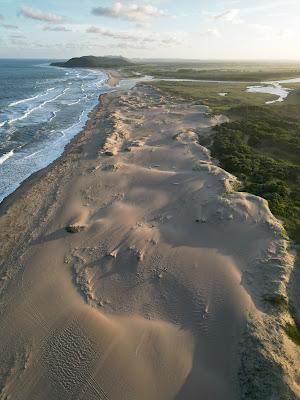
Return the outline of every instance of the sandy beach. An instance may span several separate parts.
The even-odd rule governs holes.
[[[294,256],[283,234],[282,226],[271,213],[265,200],[246,193],[236,192],[237,179],[219,167],[206,148],[198,144],[198,135],[210,136],[214,126],[225,121],[225,116],[210,117],[208,107],[166,96],[146,85],[139,85],[127,92],[118,91],[102,96],[83,131],[66,148],[64,154],[47,168],[33,175],[0,205],[1,276],[0,281],[0,398],[15,400],[53,399],[168,400],[298,399],[300,395],[300,349],[284,333],[283,326],[292,319],[289,313],[275,309],[265,298],[288,297],[289,284],[294,264]],[[110,85],[116,86],[120,77],[111,70]]]

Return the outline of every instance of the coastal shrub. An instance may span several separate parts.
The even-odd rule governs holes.
[[[136,64],[130,67],[126,67],[123,69],[127,72],[132,72],[132,71],[160,78],[191,79],[225,81],[247,81],[258,82],[271,79],[275,80],[282,79],[286,79],[299,75],[299,70],[291,69],[293,70],[275,70],[271,71],[269,68],[264,70],[256,69],[252,71],[245,70],[244,68],[239,69],[208,68],[202,64],[193,63],[184,68],[183,66],[187,64],[177,63],[156,64],[154,63]]]
[[[270,304],[274,307],[281,311],[288,311],[289,309],[289,305],[286,297],[280,294],[275,294],[271,295],[268,295],[264,296],[264,300]]]
[[[300,330],[297,324],[295,323],[287,323],[285,327],[285,331],[289,338],[296,344],[300,346]]]
[[[213,144],[211,148],[213,157],[217,158],[220,162],[222,167],[234,174],[243,182],[242,190],[255,194],[268,200],[270,208],[274,215],[283,220],[289,233],[296,242],[300,242],[300,198],[299,194],[300,174],[300,124],[294,121],[277,119],[272,111],[267,111],[262,107],[254,107],[255,114],[249,117],[249,108],[239,107],[240,119],[220,125],[215,128],[215,135]]]

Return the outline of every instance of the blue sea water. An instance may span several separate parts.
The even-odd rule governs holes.
[[[67,69],[49,66],[50,61],[40,60],[0,60],[0,202],[12,192],[28,177],[33,173],[46,166],[61,155],[66,144],[82,129],[86,122],[90,111],[96,106],[100,94],[107,92],[111,90],[107,83],[107,76],[102,70],[76,69]]]

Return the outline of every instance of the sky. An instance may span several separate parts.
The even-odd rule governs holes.
[[[85,55],[120,55],[131,58],[179,58],[209,60],[300,60],[300,0],[131,0],[0,0],[0,58],[41,58],[64,59]]]

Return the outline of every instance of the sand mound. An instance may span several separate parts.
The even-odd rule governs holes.
[[[122,398],[127,399],[137,398],[150,399],[160,399],[173,398],[185,381],[192,367],[193,340],[189,334],[179,330],[176,326],[158,321],[148,321],[141,318],[111,317],[106,317],[97,311],[84,307],[79,314],[69,315],[68,320],[56,328],[48,339],[42,350],[41,358],[44,369],[42,375],[47,376],[55,390],[55,394],[59,399],[67,396],[90,399],[97,398],[120,398],[120,390],[123,390]],[[45,398],[45,388],[40,392],[35,395]],[[50,389],[48,395],[54,397]]]
[[[44,172],[42,178],[27,186],[1,216],[8,245],[2,246],[6,261],[2,269],[1,283],[0,368],[0,398],[26,400],[40,399],[181,400],[206,399],[213,400],[299,398],[299,350],[288,338],[284,331],[285,323],[292,319],[287,310],[279,312],[265,299],[279,295],[288,297],[287,288],[293,264],[280,223],[273,217],[265,201],[245,193],[235,193],[236,178],[214,165],[207,149],[196,142],[196,134],[211,135],[210,128],[221,120],[207,117],[207,108],[186,103],[174,104],[151,89],[139,88],[121,95],[113,94],[105,98],[103,111],[96,113],[96,120],[69,148],[73,158],[64,157]],[[71,235],[64,229],[68,226],[85,226],[80,233]],[[129,146],[132,151],[122,151]]]

